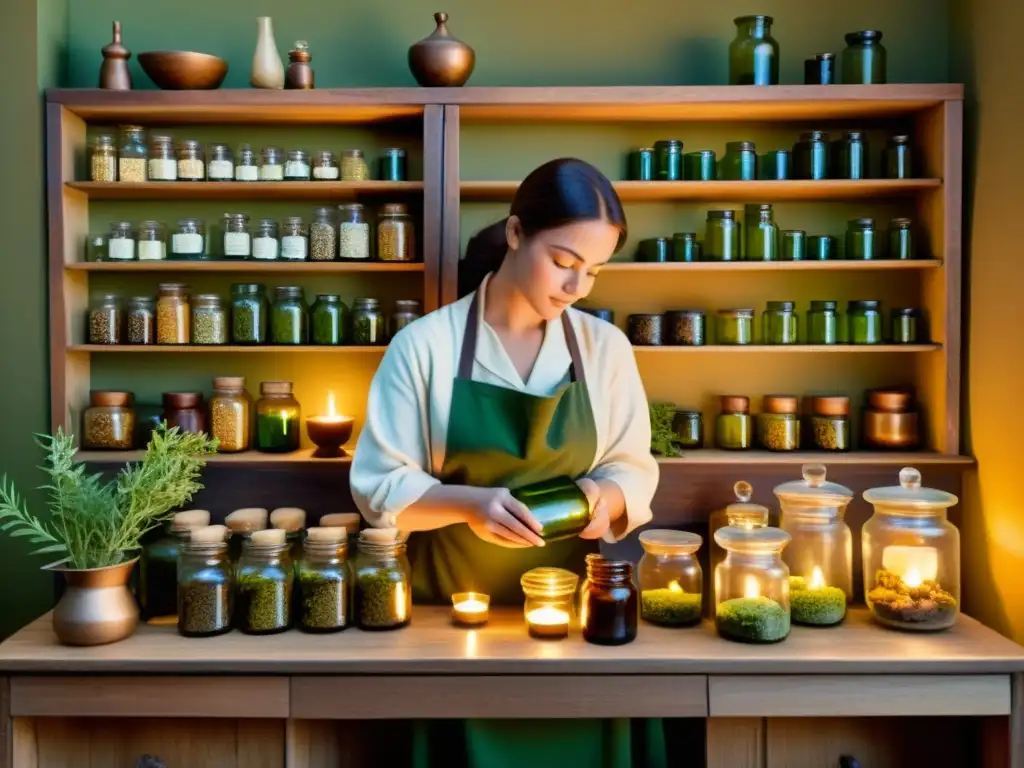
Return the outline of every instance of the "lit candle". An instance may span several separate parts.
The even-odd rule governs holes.
[[[398,621],[402,622],[406,620],[406,613],[407,605],[405,584],[399,581],[395,585],[394,593],[395,605],[395,616]]]
[[[935,581],[938,573],[938,552],[936,548],[914,546],[895,545],[886,547],[883,551],[882,562],[882,568],[898,576],[907,587],[914,588],[920,587],[924,581]]]
[[[813,569],[811,578],[808,585],[808,589],[815,590],[822,590],[826,585],[822,571],[820,567],[816,566]]]
[[[328,392],[327,411],[325,415],[312,416],[306,419],[307,434],[312,442],[318,446],[317,455],[321,457],[337,456],[342,454],[341,446],[351,437],[354,421],[352,417],[337,414],[333,392]]]
[[[550,605],[530,610],[526,617],[530,634],[535,637],[544,638],[562,638],[568,635],[570,617],[567,611]]]
[[[821,567],[814,566],[809,580],[799,576],[789,578],[791,619],[796,623],[812,626],[829,626],[841,622],[846,614],[847,594],[841,589],[827,584]]]
[[[467,626],[478,626],[486,623],[489,618],[489,595],[473,592],[465,593],[457,593],[452,595],[453,609],[452,618],[455,623]]]
[[[753,599],[760,597],[760,587],[757,578],[752,575],[748,575],[745,577],[744,588],[744,598]]]

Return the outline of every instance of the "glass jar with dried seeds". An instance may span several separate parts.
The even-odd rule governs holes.
[[[176,156],[172,137],[167,135],[155,135],[150,138],[149,151],[147,165],[148,177],[149,181],[176,181],[178,177]]]
[[[411,618],[412,598],[411,569],[407,555],[405,542],[398,537],[398,530],[392,530],[393,538],[387,539],[383,537],[386,529],[363,530],[359,535],[358,548],[353,567],[354,616],[359,628],[366,630],[389,630],[406,626]]]
[[[412,219],[405,204],[392,203],[383,205],[378,216],[377,256],[379,260],[391,262],[409,262],[415,260],[414,229]]]
[[[327,207],[321,207],[314,210],[314,218],[311,224],[309,233],[310,241],[310,258],[315,261],[330,261],[335,259],[337,255],[337,243],[338,239],[336,226],[332,214],[332,209]]]
[[[232,151],[228,145],[220,143],[214,143],[209,145],[209,155],[207,167],[207,178],[211,181],[231,181],[234,177],[234,165]]]
[[[347,563],[347,541],[344,529],[317,528],[309,530],[303,548],[303,555],[296,567],[296,588],[299,593],[298,625],[304,631],[314,633],[325,633],[339,631],[350,625],[350,578]]]
[[[213,381],[214,392],[209,401],[210,419],[210,437],[218,439],[218,452],[229,453],[249,450],[251,441],[250,432],[252,401],[246,390],[244,377],[216,377]]]
[[[667,311],[664,316],[666,336],[665,342],[670,345],[693,346],[701,346],[705,344],[705,335],[706,316],[703,311],[690,309]]]
[[[311,168],[308,154],[304,150],[298,149],[294,149],[288,151],[284,169],[284,179],[288,181],[308,181],[311,177]]]
[[[233,344],[244,345],[265,344],[267,340],[268,320],[270,309],[265,286],[258,283],[237,283],[232,285],[231,316],[232,329],[231,340]]]
[[[160,222],[148,220],[139,223],[138,232],[137,254],[140,261],[159,260],[165,260],[167,255],[166,246],[166,227]]]
[[[252,258],[252,242],[249,224],[250,215],[243,213],[229,213],[224,215],[223,250],[224,258]]]
[[[157,304],[157,344],[178,345],[188,344],[190,340],[190,308],[186,285],[179,283],[163,283],[159,285],[159,294]]]
[[[104,134],[96,137],[93,142],[90,155],[90,182],[113,182],[117,180],[117,152],[114,137]]]
[[[249,144],[241,144],[238,149],[238,155],[235,161],[234,175],[235,181],[256,181],[260,180],[259,166],[257,162],[256,153]]]
[[[781,395],[766,395],[763,399],[762,413],[757,416],[758,432],[758,440],[762,447],[770,451],[799,451],[800,441],[799,399],[795,396]]]
[[[850,398],[845,396],[816,396],[811,398],[811,411],[810,436],[814,446],[819,450],[841,452],[851,450],[852,440],[850,418]]]
[[[362,150],[358,149],[351,149],[349,150],[344,150],[341,155],[341,179],[344,181],[360,181],[369,179],[369,173],[367,164]]]
[[[90,391],[89,407],[83,413],[82,447],[86,449],[117,450],[127,450],[132,448],[135,425],[135,412],[133,408],[133,394],[128,392],[100,391]]]
[[[279,256],[280,247],[277,222],[270,218],[264,218],[259,221],[253,240],[252,253],[254,260],[276,260]]]
[[[191,304],[191,343],[198,345],[222,345],[228,343],[228,319],[227,312],[219,296],[215,294],[200,294],[192,297]]]
[[[312,164],[312,176],[314,180],[323,181],[331,181],[340,179],[340,171],[339,166],[332,151],[326,150],[320,150],[314,154]]]
[[[118,160],[118,176],[120,182],[145,182],[147,178],[147,149],[145,141],[145,131],[141,126],[127,125],[121,127],[121,143]]]
[[[144,296],[131,297],[128,307],[127,338],[127,344],[146,345],[154,344],[156,336],[155,317],[155,302],[152,297]]]
[[[358,203],[338,205],[339,217],[339,258],[343,260],[366,261],[370,259],[371,253],[370,225],[366,218],[364,206]]]
[[[190,540],[183,546],[178,567],[178,632],[185,637],[208,637],[223,634],[232,630],[232,580],[233,568],[228,556],[228,544],[223,541],[210,542]]]
[[[262,160],[259,171],[259,181],[282,181],[284,178],[284,152],[280,147],[272,146],[267,146],[262,149]]]
[[[185,181],[203,181],[206,177],[205,157],[202,143],[190,139],[180,142],[177,148],[177,170],[178,180]]]
[[[114,293],[105,293],[96,298],[89,309],[88,338],[88,344],[116,345],[120,343],[122,331],[122,320],[123,314],[119,295]]]

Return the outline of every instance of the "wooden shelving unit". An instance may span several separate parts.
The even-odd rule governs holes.
[[[292,181],[270,182],[147,182],[142,183],[73,181],[66,184],[66,189],[79,192],[94,200],[288,200],[347,201],[363,197],[398,196],[422,194],[424,190],[424,181],[391,182],[370,180],[357,182],[296,182]]]

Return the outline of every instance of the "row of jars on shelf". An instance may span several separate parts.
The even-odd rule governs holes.
[[[886,330],[880,301],[874,300],[849,300],[845,317],[838,312],[838,302],[830,300],[810,301],[804,336],[806,345],[848,345],[919,344],[925,340],[921,309],[915,308],[893,308],[890,312],[890,323]],[[635,346],[702,346],[708,343],[706,314],[703,310],[681,309],[658,314],[630,314],[627,319],[627,335]],[[801,343],[800,323],[795,301],[768,301],[762,315],[760,343],[766,345],[797,345]],[[719,309],[715,315],[715,341],[717,345],[753,345],[755,341],[755,309]],[[609,309],[587,309],[590,313],[612,322],[615,316]]]
[[[147,143],[145,129],[139,126],[122,126],[119,147],[111,134],[98,135],[93,141],[90,154],[90,180],[94,182],[195,181],[359,181],[371,179],[363,149],[345,149],[338,158],[332,150],[321,149],[311,154],[301,149],[286,150],[276,146],[263,146],[258,155],[249,144],[240,144],[236,155],[228,144],[211,143],[207,149],[198,141],[191,139],[176,141],[169,135],[152,135]],[[380,181],[407,181],[407,152],[402,148],[382,149],[378,164]]]
[[[247,213],[226,213],[223,217],[220,255],[226,259],[250,259],[260,261],[324,261],[341,260],[363,262],[375,259],[387,262],[408,262],[416,260],[415,229],[407,205],[395,203],[382,205],[378,211],[375,237],[371,237],[372,228],[364,206],[358,203],[337,205],[337,213],[330,207],[316,207],[308,227],[302,217],[287,217],[279,224],[274,218],[261,218],[254,228]],[[168,258],[189,260],[210,258],[212,252],[205,222],[197,218],[186,218],[178,222],[168,237],[168,227],[162,222],[147,220],[136,224],[126,221],[111,222],[106,241],[100,236],[91,236],[89,259],[122,262],[163,260]]]
[[[827,132],[815,130],[801,134],[792,150],[775,150],[758,156],[755,141],[727,142],[721,161],[714,150],[684,151],[684,142],[675,138],[655,142],[653,147],[635,149],[628,154],[628,179],[640,181],[705,181],[722,180],[739,181],[770,180],[813,180],[836,179],[860,180],[870,178],[872,173],[870,145],[864,131],[846,131],[841,139],[831,140]],[[889,179],[913,179],[912,148],[910,137],[902,134],[889,137],[881,157],[882,177]]]

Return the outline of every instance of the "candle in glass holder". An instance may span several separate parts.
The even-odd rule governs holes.
[[[891,545],[884,548],[882,556],[882,568],[898,576],[907,587],[914,588],[920,587],[923,582],[936,580],[938,569],[938,553],[936,548],[900,545]]]
[[[337,457],[345,454],[341,446],[350,439],[353,429],[354,419],[348,416],[338,415],[336,412],[333,392],[328,392],[327,413],[323,415],[309,417],[306,421],[307,433],[310,439],[317,447],[314,457]]]
[[[452,598],[453,607],[452,620],[457,624],[468,626],[477,626],[487,623],[489,616],[489,595],[475,592],[453,593]]]
[[[539,638],[562,638],[568,636],[570,617],[568,612],[554,606],[536,608],[527,613],[526,618],[530,635]]]
[[[847,597],[844,591],[838,587],[827,585],[821,567],[814,566],[809,580],[798,576],[789,577],[791,617],[794,623],[813,626],[829,626],[839,623],[845,617]]]

